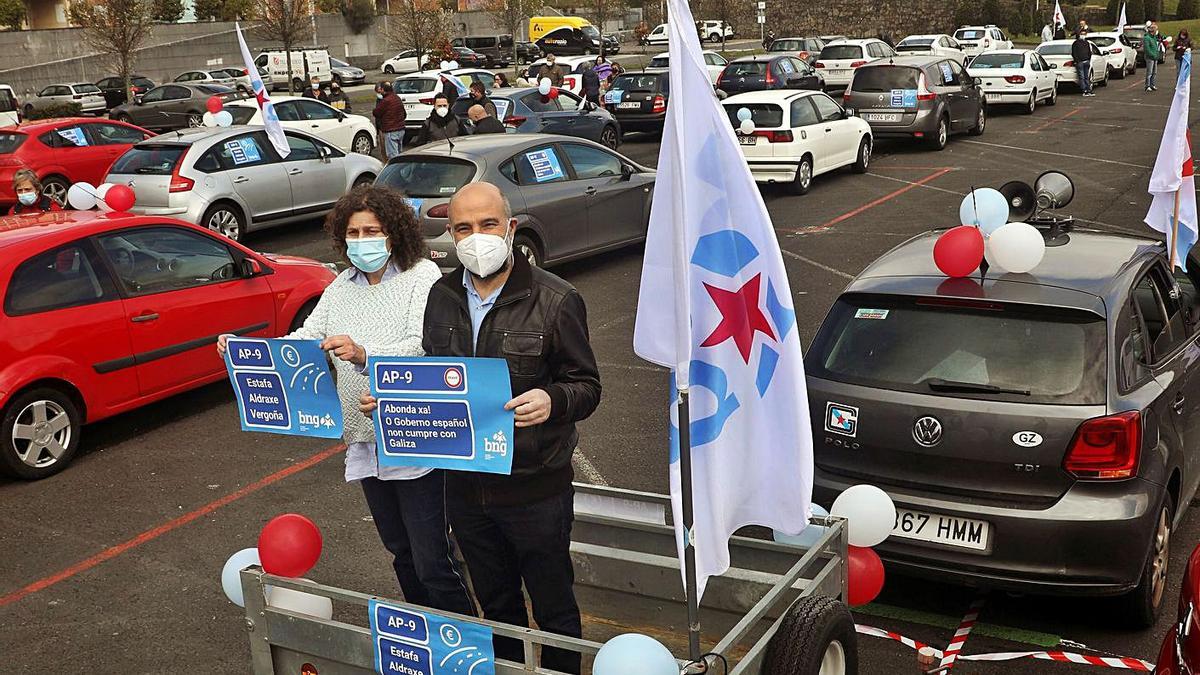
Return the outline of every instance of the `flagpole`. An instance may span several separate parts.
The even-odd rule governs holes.
[[[1172,228],[1170,240],[1168,244],[1170,248],[1170,268],[1173,272],[1178,263],[1177,254],[1177,248],[1180,202],[1180,191],[1176,190],[1174,196],[1174,207],[1172,221]]]
[[[684,557],[685,591],[687,604],[689,657],[690,661],[699,661],[701,657],[697,573],[693,533],[694,519],[691,459],[689,395],[688,388],[679,389],[678,418],[679,430],[682,516],[684,531]]]

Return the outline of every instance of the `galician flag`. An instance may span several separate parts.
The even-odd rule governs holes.
[[[285,134],[273,104],[250,54],[239,25],[235,22],[235,28],[241,53],[247,73],[251,80],[252,89],[255,94],[262,116],[267,134],[275,150],[283,157],[287,157],[290,153],[290,148]]]
[[[1060,5],[1059,0],[1055,0],[1053,19],[1053,23],[1054,27],[1061,26],[1066,26],[1066,20]]]
[[[666,118],[642,272],[634,338],[634,351],[644,359],[673,369],[673,400],[678,389],[689,390],[694,526],[690,534],[683,531],[679,446],[674,406],[670,444],[670,482],[680,560],[684,560],[685,542],[695,547],[699,594],[703,593],[708,578],[730,568],[728,539],[737,529],[754,523],[795,535],[806,527],[810,513],[813,449],[802,354],[787,275],[771,220],[740,150],[729,116],[713,93],[687,0],[669,0],[670,88],[674,92]]]
[[[1180,65],[1177,84],[1156,160],[1150,178],[1148,191],[1153,198],[1144,222],[1150,227],[1165,234],[1170,258],[1174,265],[1186,270],[1186,255],[1197,240],[1197,220],[1196,191],[1193,172],[1193,160],[1188,129],[1190,85],[1191,51],[1185,51]]]
[[[1118,19],[1116,27],[1116,31],[1119,35],[1123,33],[1127,24],[1126,7],[1126,3],[1123,2],[1121,5]]]

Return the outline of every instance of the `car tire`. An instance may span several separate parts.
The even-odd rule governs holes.
[[[1113,70],[1113,76],[1117,79],[1125,79],[1127,72],[1123,63],[1121,67],[1122,68]]]
[[[852,170],[856,173],[862,174],[867,172],[869,166],[872,147],[871,137],[865,136],[860,143],[857,156],[857,160],[852,166]]]
[[[949,123],[947,117],[943,115],[939,119],[937,130],[931,135],[927,137],[927,142],[929,149],[936,151],[940,151],[944,149],[949,139]]]
[[[1100,82],[1099,81],[1098,86],[1103,87],[1107,87],[1109,80],[1109,72],[1107,68],[1106,69],[1104,75]]]
[[[1173,499],[1168,494],[1160,507],[1147,559],[1138,578],[1138,586],[1128,593],[1118,598],[1118,606],[1114,614],[1123,625],[1135,629],[1145,629],[1154,626],[1165,597],[1166,592],[1170,554],[1170,538],[1172,531],[1174,507]]]
[[[67,193],[72,183],[63,176],[54,175],[42,179],[42,192],[43,196],[48,196],[62,206],[67,206]]]
[[[375,174],[368,173],[364,173],[355,180],[352,185],[352,189],[367,185],[373,184],[376,178]]]
[[[616,128],[610,125],[603,128],[600,137],[600,143],[606,147],[613,150],[617,149],[620,143],[620,135]]]
[[[1057,85],[1055,84],[1052,88],[1050,97],[1046,101],[1046,106],[1055,106],[1057,102]]]
[[[977,113],[976,124],[967,132],[973,136],[979,136],[983,134],[986,128],[987,118],[987,106],[981,103],[981,104]]]
[[[188,113],[187,118],[187,128],[199,128],[204,126],[202,113]]]
[[[515,235],[513,243],[513,250],[515,254],[524,256],[532,267],[541,267],[544,260],[544,254],[541,249],[535,241],[527,235],[523,233],[519,233]]]
[[[805,195],[810,191],[813,177],[813,160],[811,156],[805,155],[801,159],[796,171],[796,175],[793,181],[787,184],[789,192],[795,195]]]
[[[29,119],[33,112],[33,106],[29,104],[26,104],[23,109],[23,119]]]
[[[127,123],[132,123],[131,117],[127,114],[123,113],[118,113],[115,117],[111,118],[117,121]]]
[[[234,241],[239,241],[244,237],[246,228],[245,217],[240,208],[230,202],[225,201],[216,203],[208,208],[200,222],[200,226],[222,235]]]
[[[359,132],[353,137],[351,150],[357,153],[367,155],[371,155],[374,149],[374,141],[370,134],[363,132]]]
[[[844,603],[827,596],[809,596],[798,599],[780,620],[779,628],[767,645],[763,672],[793,675],[854,675],[858,674],[857,637],[853,616]]]
[[[390,75],[395,73],[394,67],[390,65],[386,65],[384,68],[383,72]]]
[[[311,314],[317,303],[316,298],[306,303],[298,310],[291,323],[289,330],[289,334],[294,333],[303,327],[304,323]]]
[[[49,387],[39,387],[16,394],[4,410],[0,426],[0,473],[17,479],[34,480],[45,478],[64,469],[74,457],[78,448],[83,416],[70,396],[60,390]]]
[[[1037,96],[1036,90],[1031,93],[1028,103],[1022,109],[1022,113],[1029,115],[1033,114],[1036,110],[1036,100]]]

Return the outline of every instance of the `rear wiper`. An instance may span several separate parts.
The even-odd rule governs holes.
[[[1030,396],[1030,390],[1024,389],[1006,388],[988,384],[953,381],[937,378],[925,379],[925,383],[932,391],[955,392],[973,392],[1003,394],[1012,394]]]

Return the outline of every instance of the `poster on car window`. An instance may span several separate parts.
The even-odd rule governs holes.
[[[342,409],[327,359],[317,340],[268,339],[258,338],[229,338],[225,360],[228,375],[236,394],[243,431],[327,438],[341,438],[343,431]]]
[[[534,180],[539,183],[562,179],[565,175],[560,161],[553,147],[526,153],[526,158],[532,168]]]
[[[372,393],[379,405],[373,415],[379,466],[414,466],[502,474],[511,473],[514,422],[512,412],[503,408],[512,397],[508,366],[504,359],[482,358],[409,357],[372,356],[367,360]]]

